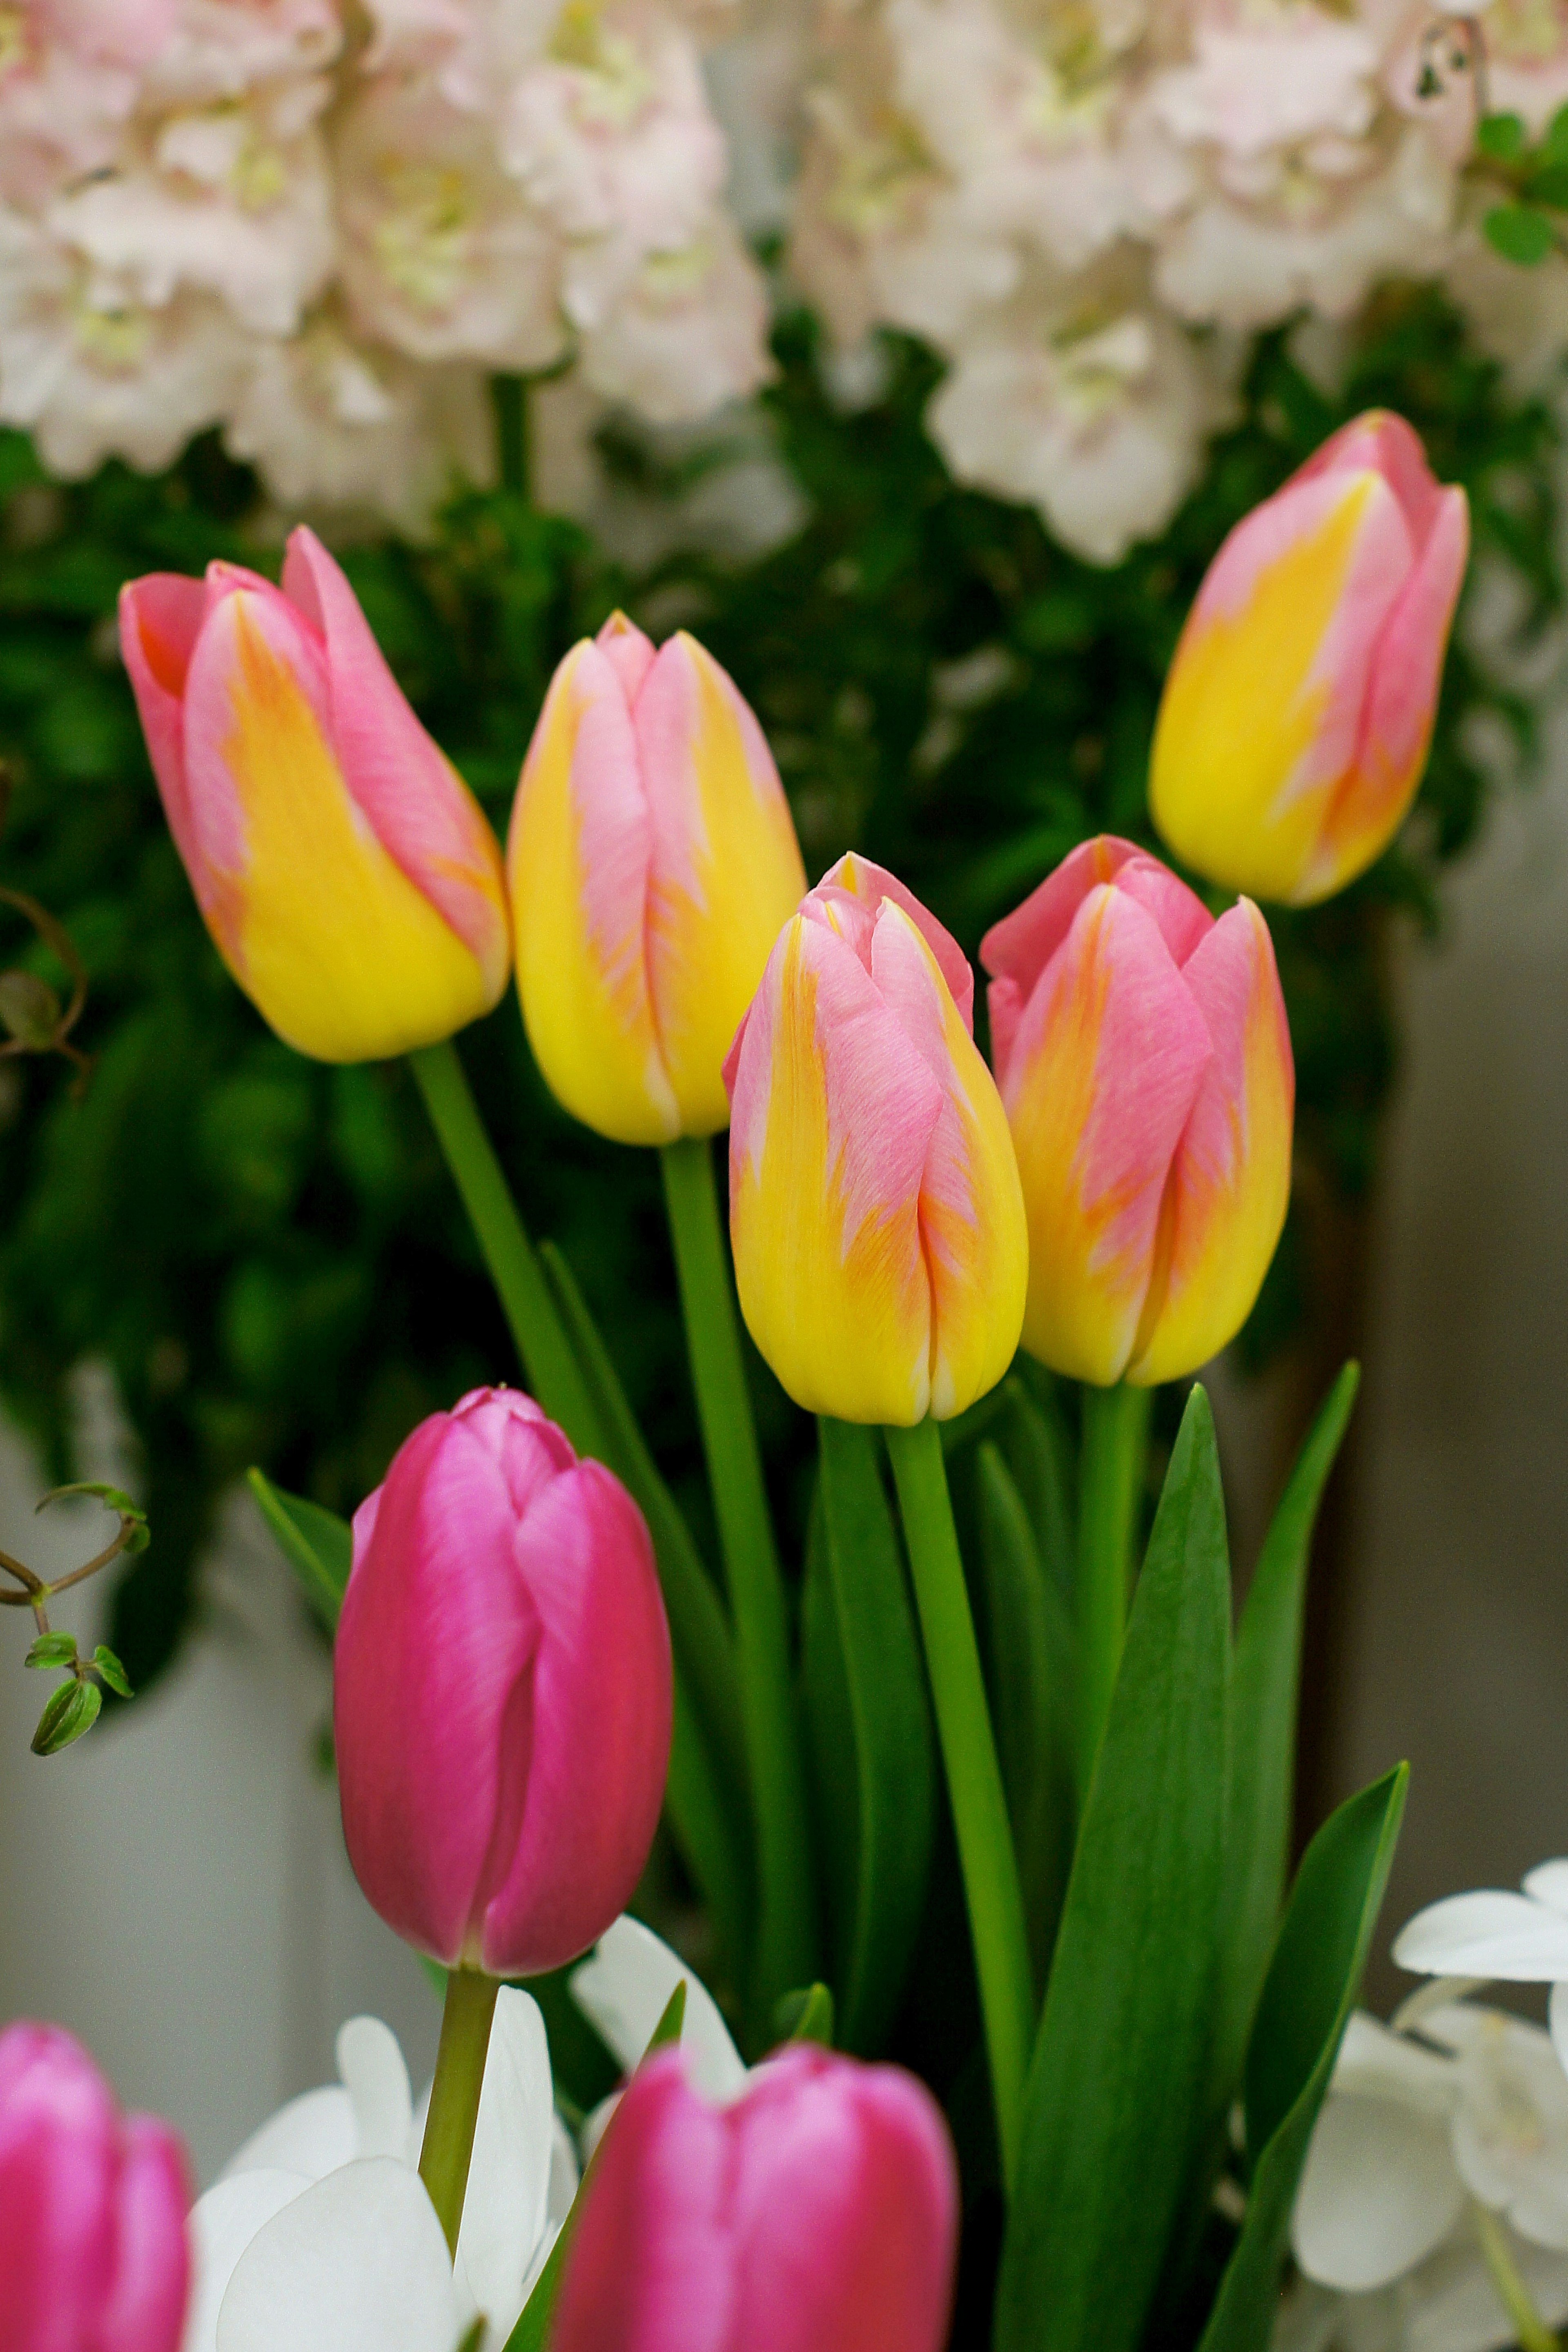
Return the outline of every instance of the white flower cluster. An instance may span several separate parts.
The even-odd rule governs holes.
[[[482,479],[492,463],[485,373],[573,363],[584,386],[658,423],[700,417],[767,373],[765,290],[722,202],[728,154],[703,82],[701,45],[715,28],[691,0],[0,0],[0,421],[27,427],[51,469],[77,477],[112,455],[155,468],[215,424],[284,506],[371,509],[416,526],[458,466]]]
[[[1382,279],[1444,278],[1498,355],[1524,368],[1568,344],[1568,265],[1528,273],[1500,261],[1480,238],[1461,178],[1479,106],[1516,110],[1537,131],[1568,97],[1568,6],[1561,0],[1458,0],[1442,14],[1426,0],[822,0],[804,74],[808,128],[793,246],[794,268],[844,345],[881,323],[925,336],[951,362],[928,421],[956,477],[1037,505],[1058,537],[1093,560],[1110,561],[1164,525],[1200,471],[1207,436],[1229,411],[1244,333],[1306,311],[1330,323],[1349,320]]]
[[[1437,1903],[1409,1924],[1394,1946],[1398,1964],[1437,1979],[1408,2000],[1388,2028],[1361,2012],[1352,2018],[1313,2135],[1294,2211],[1291,2241],[1300,2277],[1284,2304],[1273,2352],[1499,2352],[1510,2344],[1546,2341],[1568,2316],[1568,1860],[1556,1860],[1531,1873],[1522,1894],[1482,1891]],[[1493,1979],[1551,1983],[1550,2032],[1468,1998]]]

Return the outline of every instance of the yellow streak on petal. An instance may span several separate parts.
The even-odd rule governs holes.
[[[387,853],[351,799],[333,753],[297,679],[236,598],[230,600],[237,667],[231,689],[232,727],[221,748],[244,813],[246,863],[243,874],[221,877],[220,895],[236,911],[230,937],[237,977],[279,1034],[303,1053],[330,1062],[384,1058],[447,1036],[487,1010],[494,996],[477,960]]]
[[[597,1132],[626,1143],[658,1144],[680,1133],[679,1110],[663,1071],[647,991],[641,939],[628,940],[614,970],[605,970],[591,934],[572,774],[580,711],[570,669],[557,678],[547,710],[531,747],[520,791],[509,857],[519,993],[530,1045],[550,1089],[570,1112]]]
[[[831,1159],[826,1076],[816,1033],[816,977],[801,960],[802,919],[796,918],[782,963],[764,1141],[760,1165],[744,1160],[732,1204],[731,1226],[741,1306],[753,1339],[788,1393],[806,1410],[858,1423],[910,1425],[924,1417],[929,1405],[930,1297],[918,1226],[919,1197],[887,1202],[847,1234],[842,1160]]]
[[[922,1217],[934,1309],[931,1412],[935,1419],[951,1418],[988,1391],[1006,1372],[1019,1342],[1028,1280],[1028,1235],[1024,1199],[1013,1139],[994,1080],[965,1027],[927,942],[921,940],[943,1002],[943,1034],[954,1077],[952,1096],[963,1132],[970,1207],[938,1199],[928,1186],[922,1192]]]
[[[1196,871],[1223,886],[1276,900],[1292,900],[1313,867],[1321,831],[1341,778],[1330,772],[1303,784],[1302,773],[1329,699],[1329,679],[1311,674],[1347,585],[1367,504],[1382,490],[1378,476],[1369,472],[1350,478],[1345,493],[1319,526],[1259,571],[1246,605],[1234,614],[1211,616],[1184,634],[1167,679],[1152,753],[1150,800],[1155,824],[1173,850]]]
[[[706,654],[694,646],[690,655],[697,688],[697,718],[692,756],[706,838],[696,857],[698,891],[690,893],[672,879],[656,887],[649,912],[649,950],[662,1058],[679,1107],[681,1133],[710,1136],[729,1125],[729,1108],[721,1071],[733,1036],[757,989],[778,934],[805,893],[806,878],[789,810],[781,792],[761,789],[750,768],[741,728]]]

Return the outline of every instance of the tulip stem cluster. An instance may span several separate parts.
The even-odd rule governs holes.
[[[1079,1809],[1086,1800],[1117,1678],[1129,1605],[1132,1549],[1152,1391],[1122,1384],[1108,1387],[1083,1385],[1077,1591],[1079,1720],[1076,1728],[1076,1765]]]
[[[1025,1909],[1007,1809],[948,1486],[939,1425],[929,1418],[910,1427],[889,1427],[887,1432],[951,1802],[972,1932],[1005,2182],[1014,2179],[1022,2128],[1024,2092],[1035,2032],[1035,2011]]]
[[[808,1837],[804,1759],[793,1694],[784,1589],[775,1546],[708,1139],[688,1138],[662,1147],[661,1164],[694,1386],[737,1639],[746,1741],[757,1812],[762,1899],[752,1986],[759,2019],[765,2026],[778,1996],[816,1975],[815,1902]]]
[[[583,1376],[561,1321],[542,1264],[522,1223],[510,1187],[481,1118],[455,1045],[448,1040],[416,1050],[407,1056],[437,1137],[480,1247],[524,1370],[535,1391],[578,1445],[589,1444],[596,1419]]]
[[[477,1969],[458,1967],[448,1973],[436,2069],[418,2168],[452,2253],[456,2253],[468,2177],[481,2091],[500,1980]]]

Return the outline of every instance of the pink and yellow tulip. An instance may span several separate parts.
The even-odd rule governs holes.
[[[952,2300],[958,2212],[956,2168],[940,2110],[921,2083],[893,2066],[866,2066],[805,2044],[786,2050],[754,2072],[739,2098],[716,2107],[689,2086],[682,2051],[661,2052],[639,2068],[615,2115],[585,2189],[552,2328],[552,2352],[937,2352],[945,2341]]]
[[[721,1066],[781,927],[805,888],[800,854],[776,770],[756,719],[723,669],[684,631],[656,650],[643,633],[617,614],[558,667],[522,770],[507,848],[521,1012],[535,1058],[553,1094],[577,1118],[611,1139],[648,1145],[718,1132],[729,1118]]]
[[[1217,921],[1163,865],[1125,842],[1105,835],[1080,846],[982,942],[995,1064],[1016,1150],[1028,1218],[1029,1278],[1023,1344],[1054,1370],[1093,1383],[1150,1385],[1194,1371],[1236,1335],[1254,1302],[1280,1234],[1289,1191],[1294,1089],[1291,1049],[1269,932],[1257,908],[1244,898]]]
[[[231,972],[279,1034],[303,1053],[333,1063],[384,1057],[446,1038],[499,1001],[510,969],[510,931],[500,850],[483,814],[398,689],[342,572],[311,532],[301,527],[289,539],[280,588],[236,565],[215,562],[203,580],[157,573],[127,583],[121,595],[121,642],[169,824],[211,934]]]
[[[546,1972],[585,1950],[624,1909],[646,1862],[664,1798],[673,1696],[669,1636],[647,1527],[631,1496],[600,1463],[580,1462],[564,1435],[529,1398],[510,1390],[479,1390],[418,1425],[354,1517],[353,1559],[334,1651],[334,1734],[344,1832],[351,1863],[371,1904],[405,1939],[443,1964],[506,1977]]]
[[[179,2352],[192,2269],[185,2228],[189,2189],[184,2151],[174,2130],[156,2117],[122,2115],[112,2092],[81,2045],[58,2027],[19,2021],[0,2032],[0,2345],[13,2352]]]
[[[1152,753],[1151,809],[1161,835],[1188,866],[1222,886],[1296,905],[1330,897],[1365,869],[1389,843],[1409,808],[1426,765],[1447,641],[1464,572],[1469,532],[1465,492],[1435,481],[1415,433],[1399,415],[1373,411],[1340,431],[1279,491],[1234,528],[1212,563],[1186,623],[1165,687]]]
[[[997,1089],[973,1041],[973,972],[955,941],[893,876],[853,855],[843,859],[805,899],[780,935],[724,1067],[731,1101],[731,1224],[741,1304],[752,1336],[789,1393],[805,1408],[850,1421],[905,1425],[957,1413],[1002,1378],[1017,1345],[1026,1280],[1026,1232],[1017,1170]]]

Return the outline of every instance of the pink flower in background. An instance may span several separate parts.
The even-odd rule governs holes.
[[[121,593],[121,639],[168,820],[210,931],[231,971],[276,1030],[300,1051],[330,1062],[379,1058],[447,1036],[497,1002],[509,972],[510,939],[499,848],[482,812],[397,688],[343,572],[312,533],[301,527],[290,539],[280,588],[238,566],[216,562],[203,581],[160,573],[127,584]]]
[[[0,2032],[0,2341],[12,2352],[177,2352],[185,2312],[191,2267],[184,2228],[190,2190],[184,2150],[173,2128],[154,2117],[121,2115],[111,2090],[79,2042],[57,2027],[22,2022]]]
[[[634,2076],[604,2141],[574,2232],[552,2332],[552,2352],[936,2352],[947,2336],[958,2221],[956,2171],[945,2127],[931,2096],[910,2075],[800,2045],[766,2063],[730,2104],[715,2107],[690,2087],[683,2052],[658,2053]]]
[[[1131,844],[1104,835],[1083,845],[982,940],[995,1065],[1018,1158],[1029,1227],[1029,1281],[1023,1344],[1055,1370],[1102,1385],[1151,1385],[1194,1371],[1233,1337],[1253,1305],[1282,1227],[1289,1191],[1294,1080],[1289,1038],[1269,933],[1258,909],[1244,899],[1216,922],[1177,877]]]
[[[349,1858],[372,1905],[405,1940],[441,1962],[508,1976],[541,1974],[585,1950],[624,1907],[645,1864],[663,1800],[672,1715],[669,1637],[647,1528],[632,1497],[601,1464],[579,1461],[563,1433],[517,1391],[479,1389],[419,1425],[354,1517],[354,1557],[334,1649],[334,1735]]]

